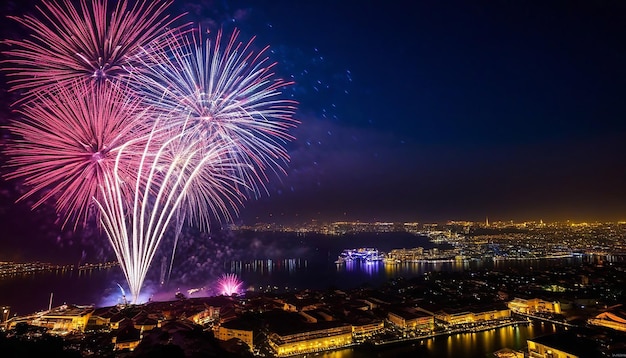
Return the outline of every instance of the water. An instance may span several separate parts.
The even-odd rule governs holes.
[[[22,275],[0,279],[0,306],[11,306],[11,314],[24,315],[49,308],[51,292],[53,296],[53,307],[66,303],[85,305],[92,304],[98,305],[102,303],[104,298],[120,293],[119,288],[116,283],[123,283],[124,279],[119,268],[115,267],[110,269],[96,270],[70,270]]]
[[[579,258],[558,259],[521,260],[509,261],[478,261],[422,262],[415,263],[387,264],[381,261],[375,262],[363,262],[355,261],[336,265],[334,261],[297,259],[269,260],[233,261],[224,265],[226,270],[237,274],[244,283],[248,283],[248,289],[261,290],[271,287],[278,291],[293,290],[308,288],[315,289],[325,289],[330,288],[349,289],[364,286],[377,287],[394,278],[401,277],[409,278],[419,276],[431,271],[454,271],[502,269],[509,267],[527,267],[531,266],[537,269],[562,266],[580,265],[583,260]]]
[[[311,288],[316,289],[334,288],[347,289],[365,285],[373,287],[379,286],[391,278],[406,274],[412,275],[422,273],[429,270],[402,270],[393,273],[388,271],[391,266],[386,267],[380,262],[365,264],[351,263],[343,265],[334,264],[340,253],[346,248],[373,247],[385,252],[395,248],[412,247],[419,247],[430,248],[436,246],[425,237],[402,233],[388,233],[384,234],[364,234],[340,236],[324,236],[320,235],[292,236],[284,241],[275,243],[283,248],[282,257],[275,257],[270,260],[264,259],[248,259],[226,262],[223,269],[237,274],[244,282],[248,284],[248,288],[259,289],[275,286],[278,290]],[[298,250],[292,249],[295,244]]]

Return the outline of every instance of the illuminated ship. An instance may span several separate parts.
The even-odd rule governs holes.
[[[338,257],[338,259],[334,262],[337,264],[342,264],[348,262],[358,261],[363,262],[374,262],[383,260],[384,254],[379,252],[377,248],[360,248],[356,249],[344,249],[342,253]]]

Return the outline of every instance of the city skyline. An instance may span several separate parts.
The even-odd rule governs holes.
[[[448,220],[481,220],[617,221],[626,219],[626,169],[622,164],[624,156],[626,74],[623,68],[626,6],[617,1],[600,4],[541,3],[416,3],[409,6],[372,1],[296,3],[287,1],[245,1],[193,3],[175,0],[171,13],[187,12],[184,20],[196,22],[208,30],[240,28],[243,38],[257,37],[258,44],[269,44],[277,74],[296,83],[287,93],[301,104],[295,117],[302,123],[292,134],[297,138],[286,146],[291,157],[286,177],[269,177],[268,194],[246,201],[235,223],[275,222],[298,223],[316,220],[444,222]],[[18,182],[2,179],[1,221],[8,233],[1,243],[6,247],[23,245],[21,238],[42,235],[65,240],[51,206],[31,212],[27,202],[13,203],[19,195]],[[2,16],[34,13],[35,2],[8,1],[2,7]],[[18,24],[8,20],[1,27],[3,39],[24,35]],[[2,91],[2,125],[13,115],[9,106],[15,95]],[[6,75],[2,72],[2,89],[7,90]]]

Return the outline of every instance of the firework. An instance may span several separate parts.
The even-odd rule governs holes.
[[[224,274],[218,281],[218,289],[220,294],[228,296],[239,293],[243,284],[238,278],[235,274]]]
[[[65,0],[61,3],[44,1],[42,6],[38,7],[41,17],[28,16],[12,18],[33,32],[29,39],[4,41],[11,47],[7,52],[9,66],[4,66],[12,80],[13,90],[23,89],[29,95],[58,84],[65,88],[76,82],[101,82],[114,80],[126,75],[125,65],[132,60],[141,47],[147,48],[150,43],[154,45],[176,18],[172,18],[164,12],[172,1],[139,1],[131,8],[126,0],[118,2],[113,12],[108,11],[107,0],[80,1],[80,6],[74,6],[71,0]]]
[[[40,196],[33,207],[56,198],[56,209],[64,218],[63,225],[74,219],[75,226],[96,214],[112,246],[136,302],[156,251],[171,222],[175,221],[176,240],[185,221],[205,228],[213,218],[229,220],[245,198],[245,192],[259,193],[265,186],[267,171],[284,172],[282,166],[289,158],[283,144],[292,138],[287,132],[298,122],[292,119],[297,103],[281,98],[280,90],[291,83],[274,78],[273,66],[263,54],[265,49],[254,53],[251,41],[245,44],[237,40],[236,31],[222,47],[222,34],[218,33],[213,43],[180,30],[164,30],[173,20],[163,12],[172,1],[138,2],[130,8],[125,0],[109,15],[106,0],[82,1],[77,9],[70,0],[61,3],[45,2],[39,9],[45,20],[29,16],[15,19],[34,32],[30,40],[5,42],[11,46],[5,68],[13,78],[13,90],[22,90],[25,96],[18,114],[22,117],[8,126],[13,136],[8,149],[12,171],[7,177],[22,179],[29,189],[22,199]],[[233,274],[222,279],[227,295],[236,292],[241,284]]]
[[[208,39],[204,41],[199,31],[192,34],[165,36],[164,52],[146,52],[141,55],[141,65],[146,71],[139,71],[132,82],[139,85],[136,90],[146,103],[168,116],[169,123],[185,129],[191,137],[200,138],[209,146],[211,139],[217,137],[231,144],[230,156],[236,161],[243,164],[232,174],[246,184],[244,190],[250,189],[255,195],[265,189],[266,171],[284,172],[282,166],[289,158],[283,144],[292,138],[287,131],[298,123],[292,118],[296,107],[296,102],[282,98],[280,90],[291,83],[275,77],[273,71],[274,63],[270,63],[264,53],[268,47],[257,52],[253,51],[253,39],[244,44],[238,40],[238,31],[234,31],[224,46],[221,31],[217,33],[213,42]]]
[[[232,173],[240,170],[241,164],[236,162],[229,154],[233,151],[232,144],[216,136],[209,139],[206,143],[191,135],[188,128],[181,128],[168,126],[168,130],[182,130],[185,140],[170,142],[168,147],[162,154],[161,162],[166,163],[175,162],[182,152],[192,150],[198,153],[198,157],[205,155],[214,155],[216,146],[221,146],[221,155],[219,159],[225,163],[233,163],[221,167],[222,171],[217,174],[210,165],[201,168],[193,175],[188,171],[180,171],[186,182],[190,182],[190,189],[184,193],[183,202],[176,214],[176,221],[182,223],[187,219],[192,223],[202,228],[207,228],[212,218],[228,221],[232,219],[232,212],[237,213],[239,205],[243,203],[244,196],[237,188],[243,185],[239,178],[233,177]],[[181,232],[180,223],[176,231]],[[223,198],[216,202],[215,198]]]
[[[281,79],[274,79],[273,64],[263,57],[264,49],[255,54],[252,50],[252,40],[245,45],[237,40],[238,32],[232,34],[226,45],[222,46],[222,33],[218,32],[213,43],[209,40],[203,41],[200,32],[190,37],[175,33],[165,37],[167,44],[162,52],[145,52],[140,56],[142,71],[134,71],[133,82],[136,86],[135,91],[145,100],[147,105],[161,111],[170,125],[184,128],[190,137],[201,139],[200,145],[210,146],[213,139],[218,138],[227,142],[232,149],[228,154],[231,160],[240,163],[230,175],[233,180],[236,195],[229,196],[238,200],[243,199],[241,192],[251,192],[255,195],[265,189],[264,184],[267,179],[265,173],[266,169],[282,172],[281,164],[288,160],[288,156],[282,144],[292,137],[286,132],[297,123],[292,117],[296,102],[280,98],[280,89],[291,84]],[[196,187],[202,190],[191,190],[187,195],[185,204],[177,211],[176,228],[169,268],[171,272],[182,221],[189,219],[190,223],[205,229],[210,221],[209,214],[229,220],[231,211],[205,210],[207,201],[203,194],[210,192],[210,187],[201,187],[210,182],[199,180]],[[237,205],[229,205],[236,210]]]
[[[155,127],[146,142],[144,150],[140,155],[135,151],[126,152],[124,147],[118,153],[112,177],[105,177],[105,182],[101,189],[103,198],[97,202],[102,214],[102,223],[128,282],[134,301],[138,298],[146,275],[157,249],[172,219],[190,191],[198,191],[204,188],[211,188],[202,194],[207,203],[211,203],[213,210],[228,211],[230,201],[223,199],[236,194],[229,184],[233,181],[228,175],[237,164],[229,162],[227,154],[229,151],[228,144],[216,139],[209,150],[198,150],[197,141],[189,141],[184,131],[172,136],[163,136],[161,132],[168,132],[170,129],[159,129]],[[139,164],[136,180],[132,182],[123,181],[120,177],[119,164],[123,162],[127,156],[134,157],[131,161]],[[134,195],[133,200],[127,202],[124,187],[130,186]],[[201,187],[197,185],[199,181],[208,182]]]
[[[137,99],[133,99],[117,86],[94,86],[87,84],[75,84],[68,88],[56,87],[53,95],[40,91],[35,100],[22,107],[18,112],[21,116],[20,121],[13,121],[8,128],[15,137],[5,151],[10,157],[8,164],[13,169],[7,174],[7,178],[21,178],[29,189],[19,200],[39,196],[33,207],[37,207],[49,199],[56,198],[56,211],[63,217],[63,225],[73,219],[76,224],[85,222],[92,213],[94,197],[99,197],[99,188],[104,182],[104,178],[111,175],[118,150],[132,139],[145,137],[151,128],[144,125],[147,114]],[[120,176],[128,181],[137,176],[136,163],[126,162],[120,163]],[[142,146],[136,141],[128,150]]]

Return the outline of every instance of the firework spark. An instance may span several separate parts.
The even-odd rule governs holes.
[[[37,7],[42,16],[10,17],[32,31],[32,35],[29,39],[4,41],[11,47],[6,53],[9,65],[4,68],[12,78],[13,90],[26,90],[27,98],[39,91],[59,84],[64,88],[76,82],[99,82],[115,80],[126,75],[125,65],[138,53],[139,49],[155,43],[165,33],[164,29],[171,25],[177,18],[170,17],[165,11],[172,1],[139,1],[131,8],[126,0],[118,2],[113,12],[108,11],[107,0],[81,1],[79,7],[74,6],[71,0],[65,0],[61,3],[44,1],[43,6]]]
[[[111,175],[118,150],[132,139],[145,136],[151,128],[144,125],[147,114],[138,100],[131,97],[119,86],[95,86],[88,84],[75,84],[69,88],[57,87],[53,95],[40,91],[35,99],[17,111],[21,116],[20,120],[11,122],[9,129],[15,137],[5,151],[10,157],[8,164],[12,169],[6,177],[24,179],[24,183],[29,189],[20,200],[33,197],[37,194],[41,197],[33,204],[34,208],[51,198],[56,198],[56,210],[63,218],[63,226],[72,219],[78,224],[90,218],[93,207],[93,197],[99,197],[99,188],[104,182],[104,178]],[[120,164],[120,176],[127,180],[136,177],[136,163],[125,162]],[[128,150],[142,145],[137,141]]]
[[[238,164],[229,162],[227,154],[230,150],[224,141],[215,140],[210,150],[198,150],[197,140],[190,143],[186,132],[163,138],[162,131],[155,128],[150,135],[140,156],[134,151],[127,153],[123,147],[118,153],[112,177],[105,177],[105,182],[101,189],[102,195],[98,205],[102,213],[102,223],[128,282],[134,301],[139,297],[143,282],[159,245],[172,219],[190,191],[197,191],[203,188],[211,188],[203,193],[204,199],[214,208],[209,210],[228,211],[232,202],[226,199],[236,194],[236,190],[231,186],[232,180],[228,174]],[[123,181],[120,176],[119,164],[125,161],[126,156],[136,158],[130,161],[139,165],[135,182]],[[134,194],[134,200],[126,201],[125,186],[130,186]],[[198,187],[198,181],[207,181],[205,185]]]
[[[218,289],[220,294],[228,296],[239,293],[243,284],[238,278],[235,274],[224,274],[218,281]]]
[[[224,46],[221,31],[217,33],[213,42],[208,39],[204,42],[199,31],[190,36],[176,35],[166,36],[167,44],[162,52],[145,52],[141,57],[142,65],[146,70],[138,73],[134,82],[141,87],[135,89],[148,104],[168,115],[170,123],[186,128],[190,136],[204,139],[204,143],[210,144],[210,138],[218,137],[230,143],[233,149],[230,154],[237,162],[244,163],[234,175],[240,178],[255,195],[265,188],[267,170],[284,173],[282,166],[289,158],[283,144],[292,138],[287,132],[298,123],[292,117],[296,108],[296,102],[281,97],[281,89],[292,83],[274,77],[273,65],[264,54],[268,47],[257,52],[253,50],[253,39],[244,44],[238,40],[238,31],[234,31]]]

